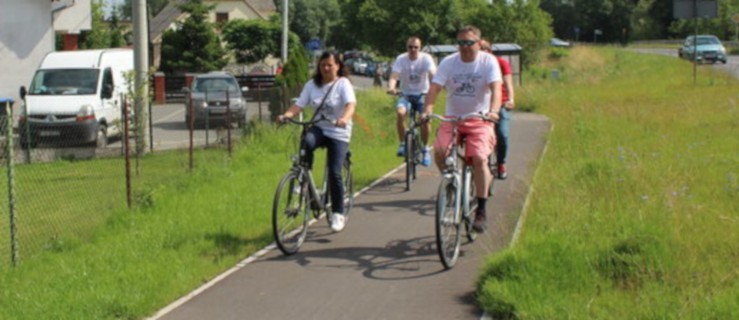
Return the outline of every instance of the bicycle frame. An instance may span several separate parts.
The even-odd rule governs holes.
[[[320,121],[328,121],[324,119],[320,119],[306,122],[290,119],[289,121],[296,124],[301,125],[300,146],[297,157],[293,156],[292,161],[293,163],[291,169],[298,177],[301,177],[301,183],[308,183],[308,201],[314,211],[314,216],[318,217],[320,212],[325,211],[328,213],[327,203],[328,205],[328,197],[327,193],[328,177],[327,170],[324,171],[322,186],[320,192],[317,188],[310,166],[306,159],[306,151],[302,143],[303,142],[309,128],[316,123]]]
[[[436,229],[437,247],[441,261],[445,268],[449,269],[453,267],[459,255],[460,239],[459,225],[464,223],[468,239],[474,242],[476,235],[472,228],[472,221],[470,217],[475,205],[475,198],[472,166],[465,157],[465,141],[459,137],[458,124],[467,119],[475,117],[490,121],[480,113],[473,113],[458,117],[447,118],[434,114],[430,116],[444,122],[453,122],[451,139],[446,149],[445,166],[442,171],[442,179],[437,197],[436,216]],[[453,190],[453,195],[449,194]]]
[[[422,149],[422,143],[418,129],[423,123],[417,120],[417,111],[411,104],[410,109],[407,115],[407,127],[404,138],[406,149],[405,153],[406,173],[406,190],[410,190],[411,181],[416,179],[417,170],[416,167],[420,164],[423,150]],[[410,101],[407,95],[398,94],[405,97]]]

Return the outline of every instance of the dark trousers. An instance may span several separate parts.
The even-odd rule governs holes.
[[[313,126],[308,131],[303,141],[303,147],[306,151],[305,158],[308,164],[312,167],[315,149],[322,147],[327,147],[328,182],[333,212],[343,213],[344,209],[344,187],[342,181],[342,166],[345,160],[348,149],[348,143],[327,137],[319,127]]]

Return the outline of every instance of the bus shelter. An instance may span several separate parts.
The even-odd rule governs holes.
[[[521,75],[521,57],[522,47],[514,43],[493,43],[492,48],[494,54],[505,59],[510,63],[514,85],[520,86],[522,82]],[[450,54],[457,52],[457,45],[427,45],[421,50],[430,54],[434,57],[437,64],[445,57]]]

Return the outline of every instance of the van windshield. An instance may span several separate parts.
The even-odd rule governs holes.
[[[38,70],[34,76],[29,91],[29,95],[89,95],[97,93],[96,92],[99,69],[48,69],[46,70]]]

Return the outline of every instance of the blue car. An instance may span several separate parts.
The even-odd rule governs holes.
[[[706,62],[716,63],[717,62],[727,63],[727,57],[725,48],[717,37],[712,35],[700,35],[696,36],[688,36],[683,45],[678,51],[678,57],[701,63]]]

